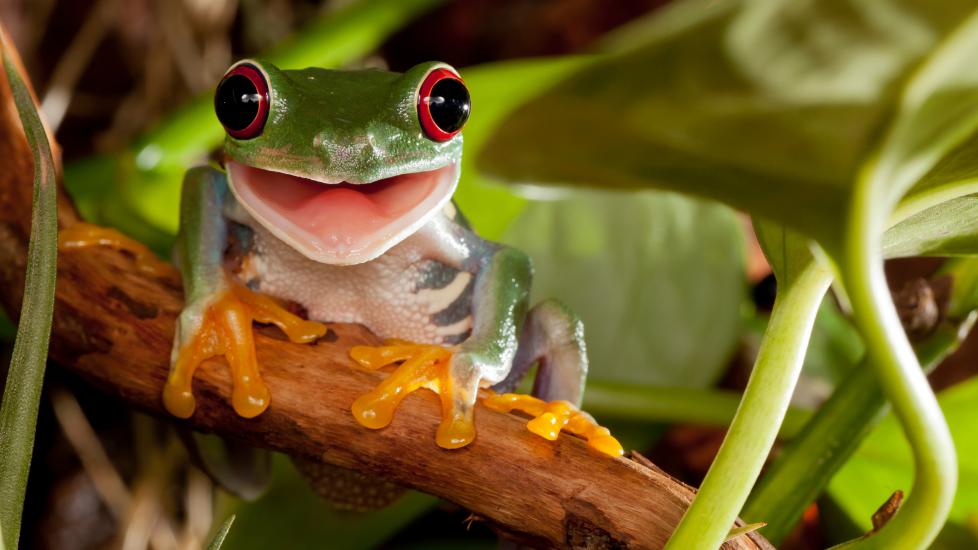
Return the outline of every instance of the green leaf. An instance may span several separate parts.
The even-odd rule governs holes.
[[[463,134],[467,153],[463,155],[460,185],[454,198],[473,226],[484,238],[498,239],[522,210],[526,200],[509,188],[502,186],[481,174],[475,167],[474,154],[493,133],[500,122],[514,109],[529,98],[541,92],[570,73],[591,62],[593,58],[566,56],[557,58],[523,59],[489,64],[463,69],[461,73],[471,94],[474,114],[467,123]]]
[[[913,475],[913,456],[896,419],[890,414],[866,439],[854,456],[838,473],[829,484],[828,491],[837,504],[864,530],[872,529],[871,515],[895,489],[902,489],[906,492],[911,486]],[[973,428],[978,422],[978,379],[974,379],[940,393],[939,401],[949,425],[956,445],[959,462],[960,480],[950,515],[951,522],[964,526],[978,517],[978,464],[973,459],[978,453],[978,435]]]
[[[899,84],[955,22],[968,15],[973,7],[948,2],[921,4],[876,3],[871,11],[855,1],[825,0],[818,2],[682,2],[672,4],[652,20],[624,33],[629,39],[609,42],[617,52],[587,67],[515,111],[480,152],[479,168],[487,173],[519,182],[574,184],[624,188],[659,187],[710,197],[788,225],[822,241],[840,241],[839,215],[845,211],[850,187],[899,96]]]
[[[0,55],[17,110],[34,157],[34,173],[31,232],[27,258],[26,283],[14,348],[0,410],[0,494],[0,522],[3,526],[4,544],[17,549],[26,488],[33,448],[37,415],[47,356],[55,294],[57,229],[56,169],[47,135],[29,90],[12,57],[16,55],[1,33]]]
[[[503,237],[503,241],[526,252],[534,261],[533,301],[556,297],[581,316],[586,328],[592,380],[658,386],[704,387],[715,382],[728,363],[741,331],[740,309],[745,295],[743,225],[730,209],[668,193],[620,193],[580,192],[559,200],[531,202]]]
[[[887,230],[883,238],[883,248],[885,257],[922,256],[965,256],[978,254],[978,195],[969,195],[955,198],[926,209],[911,216]]]

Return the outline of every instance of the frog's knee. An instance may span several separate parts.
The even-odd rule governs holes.
[[[536,332],[537,336],[548,340],[551,346],[569,346],[584,349],[584,323],[574,311],[558,300],[549,299],[541,302],[532,308],[528,314],[527,321],[530,330]]]

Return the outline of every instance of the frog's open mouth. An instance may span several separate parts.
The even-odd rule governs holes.
[[[257,168],[230,160],[226,166],[232,191],[245,210],[277,237],[311,259],[319,262],[337,265],[352,265],[372,260],[419,229],[450,199],[457,182],[457,164],[452,164],[430,171],[402,174],[364,184],[327,183],[294,175]]]

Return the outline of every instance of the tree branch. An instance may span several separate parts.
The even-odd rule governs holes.
[[[167,372],[175,319],[183,304],[180,284],[142,274],[126,253],[108,249],[90,249],[60,255],[51,357],[98,388],[134,408],[201,431],[375,475],[449,500],[475,512],[505,536],[539,547],[628,548],[662,548],[692,498],[693,491],[644,461],[608,458],[589,449],[583,441],[566,435],[551,443],[528,432],[521,417],[493,412],[480,406],[476,414],[477,440],[464,449],[447,452],[433,442],[440,409],[434,393],[418,392],[405,400],[390,427],[374,432],[358,425],[349,411],[354,399],[373,388],[385,375],[357,369],[346,354],[351,345],[379,342],[364,327],[332,324],[330,333],[314,345],[290,344],[269,328],[256,331],[257,356],[272,396],[271,407],[257,419],[238,418],[229,405],[230,379],[224,359],[207,360],[198,371],[194,385],[198,410],[188,422],[173,419],[163,410],[160,397]],[[0,301],[8,312],[15,313],[22,293],[30,210],[32,161],[4,81],[0,83],[0,241]],[[724,548],[771,548],[762,537],[752,533],[729,541]],[[79,218],[62,191],[60,225],[73,224]]]

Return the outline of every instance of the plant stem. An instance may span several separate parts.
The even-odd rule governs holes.
[[[761,470],[775,439],[800,372],[815,318],[823,296],[831,281],[831,274],[813,261],[793,280],[784,285],[778,296],[744,395],[727,435],[695,498],[666,546],[667,550],[706,549],[717,548],[723,543]]]
[[[588,381],[583,408],[599,419],[616,419],[663,423],[682,423],[724,427],[728,426],[734,417],[742,396],[739,392],[711,389],[645,386],[597,381]],[[811,410],[789,407],[778,435],[780,439],[790,439],[796,436],[807,424],[812,415]]]
[[[957,461],[954,446],[946,421],[903,329],[888,289],[878,237],[886,220],[877,219],[881,209],[874,202],[881,200],[874,193],[874,185],[859,185],[852,204],[853,211],[840,265],[841,277],[852,307],[854,321],[866,342],[869,362],[873,367],[886,396],[892,405],[914,454],[915,476],[911,492],[899,511],[881,530],[846,544],[846,546],[873,548],[926,548],[936,538],[950,511],[957,483]]]
[[[33,154],[34,168],[32,214],[24,293],[16,337],[0,410],[0,522],[4,527],[5,546],[17,549],[23,505],[33,448],[37,415],[47,356],[54,302],[57,252],[56,247],[57,230],[56,171],[49,142],[32,97],[12,57],[12,47],[4,37],[0,41],[0,54],[16,107]]]
[[[764,529],[764,536],[774,545],[780,544],[798,522],[806,508],[818,497],[838,470],[844,465],[889,408],[872,367],[864,360],[840,383],[830,399],[824,403],[802,431],[767,468],[764,476],[755,488],[742,512],[745,521],[763,521],[768,524]],[[961,327],[944,324],[924,342],[917,346],[917,356],[928,372],[961,343]]]

